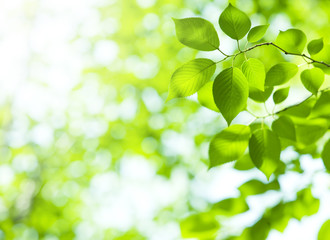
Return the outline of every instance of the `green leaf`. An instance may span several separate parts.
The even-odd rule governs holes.
[[[318,239],[316,240],[328,240],[330,235],[330,219],[329,219],[323,223],[318,233]]]
[[[240,197],[241,198],[228,198],[214,204],[212,208],[212,210],[215,214],[219,214],[227,216],[231,216],[235,215],[240,214],[249,210],[249,207],[245,201],[245,199]]]
[[[222,71],[216,78],[213,85],[213,92],[214,102],[229,125],[232,121],[241,111],[245,109],[247,101],[248,95],[248,82],[241,70],[235,67],[231,68],[228,68]]]
[[[330,173],[330,138],[326,143],[323,148],[322,154],[321,154],[323,162],[328,172],[329,171]]]
[[[280,116],[279,118],[272,122],[272,130],[280,137],[292,140],[292,141],[296,141],[296,132],[294,124],[290,117],[286,116]]]
[[[267,72],[266,76],[265,85],[268,86],[274,86],[283,84],[287,82],[293,77],[294,77],[297,72],[298,72],[298,66],[292,63],[284,62],[275,65]]]
[[[304,189],[303,189],[297,193],[297,198],[295,201],[289,202],[288,207],[291,211],[292,213],[292,217],[296,218],[296,219],[300,220],[305,216],[310,216],[318,212],[320,202],[321,201],[313,196],[310,188],[306,188]]]
[[[313,59],[316,60],[330,64],[330,44],[326,44],[328,45],[324,45],[323,49],[318,53],[314,55],[312,55]],[[330,67],[326,66],[323,64],[317,63],[313,63],[314,66],[320,68],[324,71],[324,73],[329,75],[330,73]]]
[[[262,128],[252,133],[252,137],[250,138],[249,145],[249,153],[252,160],[256,167],[264,173],[268,180],[272,173],[276,170],[278,166],[280,161],[280,157],[281,149],[280,141],[276,134],[270,130],[265,128]]]
[[[255,42],[259,41],[265,34],[269,26],[269,24],[265,25],[260,25],[252,28],[249,32],[247,38],[248,41],[252,43]]]
[[[302,82],[305,88],[313,94],[316,95],[319,89],[323,83],[324,81],[324,74],[322,70],[318,68],[314,68],[310,69],[307,69],[302,72],[300,76]]]
[[[168,97],[166,101],[168,101],[176,97],[186,97],[191,95],[197,92],[206,82],[210,80],[215,71],[216,67],[215,63],[208,59],[202,58],[198,58],[200,59],[195,59],[185,64],[174,72],[171,78],[169,86],[169,93]]]
[[[275,104],[278,104],[284,101],[288,96],[290,87],[285,87],[287,88],[282,88],[277,90],[273,95],[273,100]]]
[[[301,54],[303,51],[307,41],[307,37],[306,36],[301,30],[297,29],[289,29],[285,31],[281,31],[275,41],[275,44],[282,48],[283,49],[287,52],[292,53]]]
[[[183,44],[187,46],[198,50],[205,51],[212,51],[218,49],[220,44],[218,36],[216,31],[213,25],[208,21],[204,19],[200,18],[193,18],[173,19],[175,23],[176,33],[179,41]]]
[[[217,232],[220,226],[218,222],[212,213],[200,213],[198,214],[192,215],[185,219],[180,223],[181,234],[183,238],[194,238],[203,239],[207,238],[208,239],[213,237]]]
[[[314,143],[324,135],[328,128],[328,125],[327,120],[323,119],[308,119],[306,122],[306,118],[294,118],[293,120],[295,124],[296,128],[296,134],[297,142],[306,146],[307,146]]]
[[[249,127],[244,125],[232,125],[225,129],[217,135],[211,140],[209,149],[210,167],[211,168],[215,166],[236,160],[242,156],[247,148],[250,136],[251,135]]]
[[[274,87],[267,87],[269,86],[265,87],[265,91],[262,91],[256,88],[252,87],[249,88],[249,98],[250,98],[257,102],[265,102],[269,98],[273,91]]]
[[[246,230],[249,234],[248,233],[249,238],[245,237],[241,240],[245,239],[254,240],[266,240],[266,239],[269,234],[270,229],[271,231],[271,226],[269,220],[264,218],[260,218],[253,226],[247,228],[243,231],[243,235]]]
[[[256,121],[252,122],[249,126],[251,130],[252,133],[255,131],[259,130],[261,128],[265,128],[269,129],[268,125],[265,124],[261,122],[257,122]]]
[[[315,104],[312,109],[309,117],[312,118],[330,118],[330,91],[323,91],[321,95],[317,100]]]
[[[280,188],[280,186],[277,180],[275,180],[271,182],[266,184],[258,180],[254,179],[251,180],[241,185],[238,189],[244,197],[251,195],[256,195],[264,193],[269,190],[279,190]]]
[[[266,213],[267,215],[270,219],[272,228],[277,230],[278,231],[283,233],[283,232],[287,226],[291,218],[290,213],[290,209],[288,209],[287,204],[281,202],[275,206],[270,208]]]
[[[310,41],[307,47],[309,54],[312,55],[316,54],[321,51],[324,45],[323,40],[323,38],[318,39],[312,40],[311,43]]]
[[[234,39],[239,40],[243,38],[247,33],[250,29],[251,25],[251,22],[249,18],[245,13],[240,10],[229,4],[227,8],[222,12],[219,19],[219,23],[220,27],[223,31],[226,34],[230,37]]]
[[[245,154],[235,162],[234,168],[238,170],[243,171],[249,170],[255,167],[254,166],[254,165],[249,155],[250,154]],[[252,128],[251,131],[252,133]]]
[[[216,105],[214,101],[212,89],[213,87],[213,81],[209,81],[197,92],[198,96],[198,100],[201,105],[209,109],[214,111],[219,112],[219,110]]]
[[[316,101],[315,97],[312,97],[298,104],[287,108],[279,113],[277,114],[280,115],[287,115],[297,117],[305,118],[309,116],[314,105]]]
[[[249,83],[249,87],[254,87],[262,91],[264,91],[265,79],[265,68],[263,63],[259,60],[254,58],[250,58],[249,60],[245,61],[242,65],[242,71],[246,77]]]

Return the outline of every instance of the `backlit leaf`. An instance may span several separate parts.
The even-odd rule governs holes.
[[[265,34],[269,26],[269,24],[265,25],[261,25],[254,27],[250,30],[248,34],[247,39],[250,42],[256,42],[260,40]]]
[[[317,100],[315,104],[312,109],[309,117],[312,118],[320,118],[318,117],[325,118],[330,118],[330,91],[324,91]]]
[[[318,68],[313,68],[311,69],[307,69],[302,72],[300,76],[302,82],[305,88],[309,91],[315,95],[316,95],[319,89],[323,83],[324,81],[324,74],[322,70]]]
[[[275,104],[278,104],[284,101],[288,96],[290,87],[285,87],[287,88],[283,88],[276,90],[274,94],[273,95],[273,100]]]
[[[222,131],[214,137],[211,141],[209,149],[210,167],[212,167],[232,161],[236,160],[242,156],[247,148],[250,136],[251,135],[249,127],[244,125],[232,125]]]
[[[330,235],[330,219],[329,219],[323,223],[318,233],[318,239],[316,240],[328,240]]]
[[[201,105],[214,111],[219,112],[219,110],[215,104],[213,96],[213,92],[212,90],[213,86],[213,82],[212,81],[208,81],[198,92],[198,100]]]
[[[330,44],[327,44],[326,46],[325,44],[321,51],[314,55],[312,55],[313,59],[316,60],[330,64]],[[317,63],[313,63],[314,66],[322,69],[324,72],[325,73],[329,75],[330,73],[330,67],[326,66],[323,64]]]
[[[306,36],[301,30],[297,29],[289,29],[285,31],[280,31],[280,32],[275,41],[276,46],[277,45],[283,49],[287,52],[292,53],[301,54],[303,51],[307,41],[307,37]]]
[[[311,41],[310,43],[309,41],[307,48],[310,55],[312,55],[316,54],[321,51],[324,45],[323,40],[323,38],[319,38],[321,39],[316,39]]]
[[[213,25],[208,21],[204,19],[193,17],[195,18],[174,19],[177,37],[181,43],[187,46],[198,50],[207,51],[212,51],[218,49],[219,45],[220,45],[218,36],[216,31]]]
[[[250,98],[257,102],[264,102],[269,98],[273,91],[274,87],[270,87],[266,86],[265,89],[265,91],[262,91],[256,88],[252,87],[249,88],[249,98]]]
[[[219,228],[220,227],[218,222],[215,218],[213,214],[209,213],[201,213],[193,215],[192,215],[185,219],[180,223],[181,234],[183,238],[197,238],[199,239],[210,238],[215,235]]]
[[[228,198],[216,203],[212,206],[212,210],[215,214],[219,214],[227,216],[231,216],[239,214],[245,212],[249,210],[249,207],[245,201],[244,198],[238,197],[240,198]]]
[[[289,202],[288,207],[291,211],[292,213],[292,217],[296,218],[296,219],[300,220],[305,216],[310,216],[314,214],[318,211],[320,204],[320,200],[314,197],[310,188],[305,188],[298,192],[297,193],[297,198],[295,201]]]
[[[281,146],[280,141],[275,133],[270,130],[265,128],[260,129],[253,132],[249,142],[249,153],[253,162],[257,168],[263,172],[268,180],[271,175],[277,168],[279,164],[280,160]]]
[[[280,137],[289,139],[293,141],[296,141],[296,132],[294,124],[290,117],[283,115],[285,116],[281,116],[272,123],[272,130]]]
[[[330,172],[330,139],[329,139],[324,146],[322,152],[322,156],[321,154],[323,162],[327,170]]]
[[[249,83],[249,87],[254,87],[262,91],[264,91],[265,79],[265,68],[263,63],[259,60],[254,58],[250,58],[249,60],[245,61],[242,65],[242,71],[246,77]]]
[[[298,117],[305,118],[309,116],[314,105],[316,101],[316,99],[315,97],[311,97],[306,100],[300,103],[284,109],[284,110],[277,114],[280,115],[286,115]]]
[[[306,146],[312,144],[322,137],[328,129],[328,125],[327,120],[323,119],[310,119],[306,121],[306,119],[302,118],[295,118],[293,120],[296,127],[296,136],[297,142],[302,144]]]
[[[238,159],[235,163],[234,168],[238,170],[243,171],[249,170],[255,167],[254,166],[254,165],[249,155],[250,154],[244,154],[243,156]],[[251,131],[252,133],[252,130]]]
[[[171,78],[169,86],[169,94],[167,100],[168,101],[176,97],[186,97],[191,95],[197,92],[206,82],[210,80],[215,71],[216,67],[214,62],[208,59],[202,58],[198,58],[200,59],[195,59],[185,64],[174,72]]]
[[[229,125],[232,121],[241,111],[245,109],[247,101],[248,95],[248,82],[241,70],[235,67],[231,68],[228,68],[222,71],[216,78],[213,85],[213,92],[214,102]]]
[[[277,64],[272,67],[271,68],[267,73],[266,76],[265,85],[268,86],[274,86],[283,84],[287,82],[298,72],[298,68],[295,64],[287,62],[283,62],[278,64]]]
[[[251,22],[248,16],[243,12],[230,4],[229,4],[227,8],[222,12],[219,19],[219,23],[220,27],[223,31],[226,34],[230,37],[234,39],[239,40],[243,38],[247,33],[250,29],[251,25]]]
[[[269,190],[276,190],[280,189],[280,187],[278,181],[275,180],[269,183],[264,183],[258,180],[254,179],[253,179],[246,182],[239,187],[238,189],[241,193],[244,196],[255,195],[264,193]]]

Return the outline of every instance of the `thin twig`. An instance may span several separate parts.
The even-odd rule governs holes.
[[[330,64],[324,63],[326,62],[316,60],[305,54],[301,54],[289,52],[285,50],[277,45],[271,42],[267,42],[265,43],[258,44],[249,48],[239,52],[239,53],[231,55],[229,56],[233,56],[238,55],[242,53],[245,53],[254,49],[258,47],[264,46],[271,45],[275,47],[281,51],[285,54],[288,55],[299,56],[310,60],[312,61],[308,64],[317,63],[324,65],[328,67],[330,67]]]

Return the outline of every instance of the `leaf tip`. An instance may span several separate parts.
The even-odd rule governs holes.
[[[174,98],[169,96],[168,96],[165,101],[165,103],[167,103]]]
[[[232,121],[232,119],[226,119],[226,120],[228,127],[231,125]]]
[[[169,93],[165,101],[165,103],[166,103],[175,98],[176,96],[171,92],[173,91],[169,91]]]

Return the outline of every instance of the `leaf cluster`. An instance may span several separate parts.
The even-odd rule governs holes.
[[[330,74],[330,45],[325,45],[322,38],[313,40],[307,44],[307,37],[303,31],[293,28],[280,32],[273,42],[258,42],[263,40],[268,28],[269,24],[255,26],[251,28],[250,18],[243,12],[230,4],[219,16],[219,27],[228,36],[237,42],[237,51],[233,54],[229,54],[220,49],[221,43],[215,28],[209,21],[198,17],[174,20],[178,39],[183,45],[202,51],[217,51],[225,57],[221,61],[215,62],[206,58],[195,59],[185,64],[173,73],[169,86],[169,93],[167,101],[179,97],[186,97],[197,93],[199,102],[204,106],[221,114],[229,126],[216,134],[210,142],[209,151],[210,168],[233,161],[238,163],[244,159],[249,158],[255,167],[259,169],[269,179],[273,173],[280,170],[284,164],[281,160],[281,152],[288,147],[293,147],[298,154],[310,154],[314,157],[322,157],[326,171],[330,171],[330,140],[328,136],[330,125],[330,88],[322,88],[325,84],[325,75]],[[286,55],[296,56],[303,59],[307,68],[301,72],[300,77],[301,83],[311,95],[303,101],[293,105],[285,106],[285,101],[290,94],[292,80],[297,75],[299,68],[296,64],[287,61],[279,62],[271,66],[266,66],[259,58],[248,58],[246,53],[262,46],[273,47]],[[274,107],[282,106],[280,110],[269,113],[261,117],[249,110],[249,99],[262,106],[272,95]],[[244,111],[249,113],[255,118],[249,125],[232,124],[235,118],[239,121],[238,115]],[[217,64],[226,61],[231,61],[231,66],[216,74],[214,80],[211,80],[215,73]],[[234,65],[235,58],[242,54],[245,58],[244,62],[239,66]],[[245,49],[240,49],[240,43],[243,40],[253,45]],[[193,216],[203,222],[214,221],[203,216]],[[309,55],[304,53],[306,46]],[[321,150],[316,146],[322,146]]]

